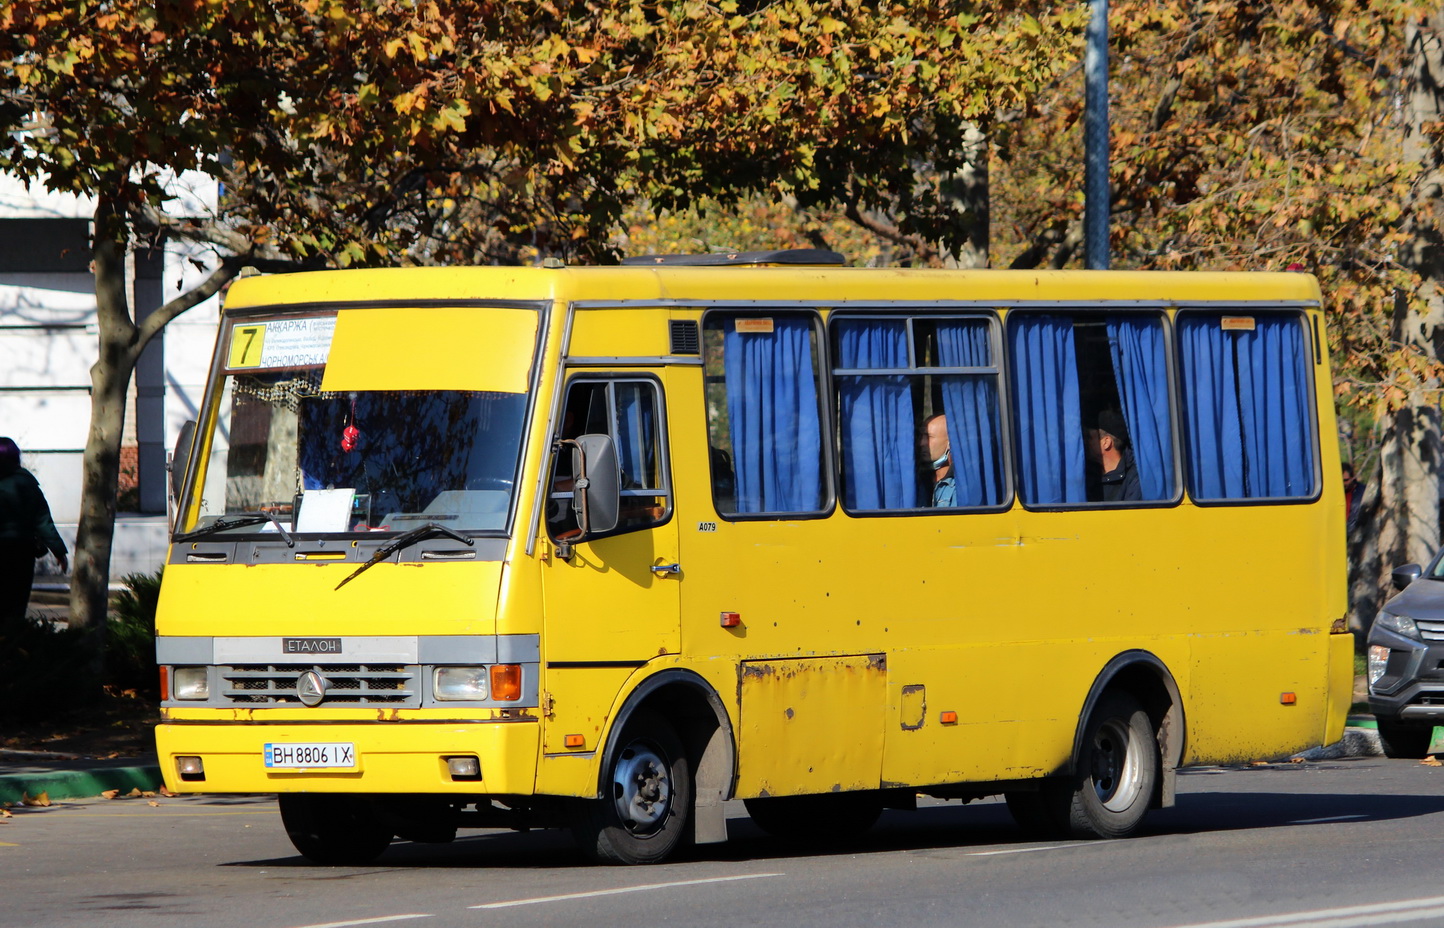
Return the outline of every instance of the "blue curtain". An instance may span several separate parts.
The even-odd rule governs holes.
[[[1191,489],[1196,498],[1207,499],[1309,496],[1313,491],[1313,436],[1307,365],[1310,355],[1301,325],[1296,316],[1258,314],[1252,330],[1223,330],[1219,316],[1189,315],[1180,321],[1185,377],[1184,394],[1189,424]]]
[[[1163,323],[1157,316],[1118,315],[1107,317],[1107,330],[1118,392],[1144,500],[1159,500],[1172,498],[1174,466]]]
[[[724,338],[724,383],[727,396],[729,428],[736,479],[736,511],[740,513],[815,511],[822,503],[821,427],[810,337],[812,329],[811,319],[773,316],[773,332],[738,332],[734,323],[728,323]]]
[[[961,375],[941,377],[943,405],[947,421],[958,506],[983,506],[1001,504],[1004,492],[1000,450],[1001,434],[996,379],[991,375]],[[980,321],[947,320],[938,322],[937,331],[940,365],[946,367],[993,367],[988,324]]]
[[[654,473],[655,453],[655,417],[651,388],[640,384],[621,383],[615,385],[615,394],[619,464],[623,477],[623,489],[655,489],[659,481]]]
[[[917,487],[913,438],[914,416],[912,395],[906,375],[838,376],[842,460],[844,471],[844,504],[848,509],[863,510],[914,508],[917,504]],[[908,363],[906,322],[899,320],[850,320],[838,323],[838,367],[856,369],[907,369]]]
[[[1025,503],[1048,504],[1086,502],[1085,459],[1082,430],[1079,385],[1071,317],[1021,313],[1011,318],[1009,333],[1015,383],[1021,488]]]

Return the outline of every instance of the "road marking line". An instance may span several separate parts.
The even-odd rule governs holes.
[[[1367,814],[1350,814],[1335,816],[1292,821],[1288,824],[1295,825],[1312,824],[1361,819],[1367,818]]]
[[[1086,844],[1064,845],[1020,848],[990,851],[971,852],[966,856],[994,856],[1035,852],[1052,850],[1080,848],[1090,846]]]
[[[470,906],[471,909],[495,909],[559,901],[564,901],[661,889],[771,877],[784,876],[780,873],[760,873],[662,883],[647,884],[611,889],[497,902]],[[325,926],[308,926],[308,928],[325,928]]]
[[[21,846],[16,843],[0,842],[0,847],[16,847]]]
[[[303,926],[299,928],[347,928],[347,926],[355,926],[431,917],[436,917],[432,914],[421,914],[404,914],[355,920],[334,922]]]
[[[1370,904],[1283,914],[1184,925],[1177,928],[1263,928],[1267,926],[1302,925],[1308,928],[1352,928],[1356,926],[1375,925],[1418,920],[1444,913],[1444,895],[1406,901]]]

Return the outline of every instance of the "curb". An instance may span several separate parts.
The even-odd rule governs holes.
[[[0,802],[21,803],[26,795],[36,797],[45,792],[51,800],[91,798],[98,797],[107,790],[116,789],[126,793],[133,789],[144,791],[157,791],[164,782],[158,765],[112,767],[84,770],[38,770],[0,775]]]

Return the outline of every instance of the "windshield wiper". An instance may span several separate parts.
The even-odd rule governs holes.
[[[197,529],[179,537],[183,540],[189,540],[229,529],[268,521],[274,524],[279,534],[289,547],[294,547],[295,543],[291,534],[273,514],[262,511],[255,511],[220,517],[209,525]]]
[[[475,539],[461,534],[445,526],[435,522],[429,522],[403,533],[377,549],[369,559],[339,583],[334,589],[338,590],[351,580],[378,563],[405,547],[419,541],[438,535],[446,536],[470,546],[474,546]]]

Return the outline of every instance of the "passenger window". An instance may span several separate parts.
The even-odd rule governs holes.
[[[1120,504],[1171,500],[1177,497],[1165,330],[1160,313],[1070,314],[1016,312],[1009,316],[1009,338],[1020,491],[1024,503],[1032,505]]]
[[[585,434],[608,434],[615,444],[621,475],[621,503],[618,525],[610,535],[644,528],[664,522],[670,510],[657,384],[648,380],[573,380],[568,386],[558,438],[569,439]],[[576,515],[572,507],[573,489],[572,457],[570,446],[555,455],[547,515],[548,530],[557,541],[576,537],[578,530]]]
[[[1184,405],[1188,427],[1188,472],[1191,495],[1200,500],[1310,498],[1316,493],[1315,438],[1308,364],[1311,352],[1302,317],[1292,312],[1237,314],[1181,312],[1178,322]]]
[[[888,317],[836,317],[832,325],[841,460],[843,505],[850,511],[865,511],[998,506],[1006,499],[993,327],[988,318]]]
[[[783,312],[761,315],[726,312],[708,314],[703,324],[707,410],[714,500],[719,513],[731,515],[811,513],[823,509],[827,501],[818,379],[818,342],[813,315]]]

